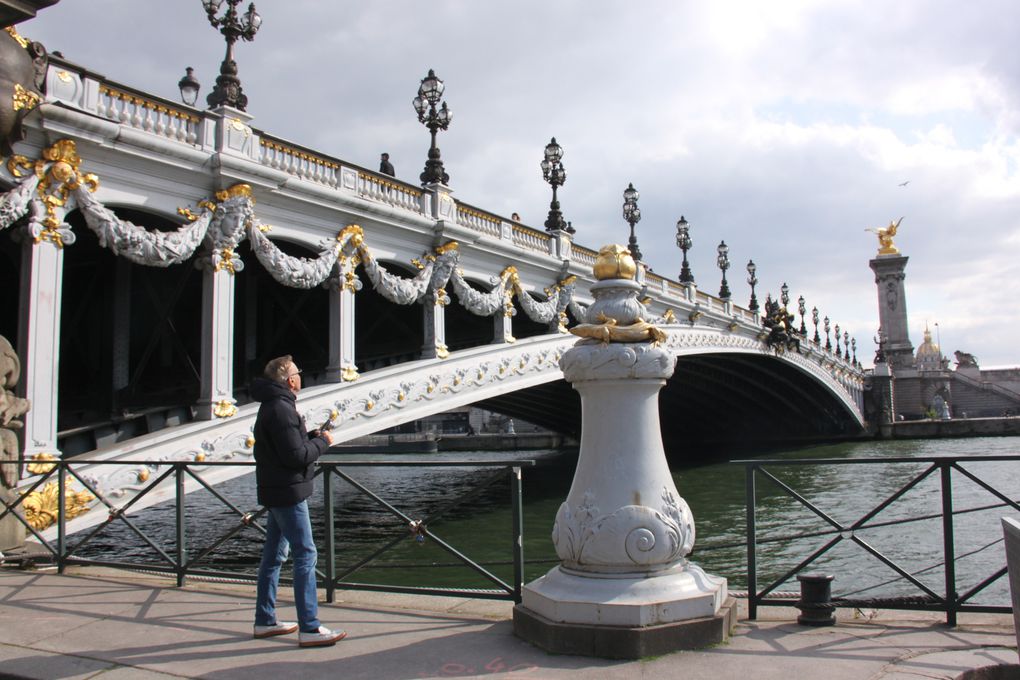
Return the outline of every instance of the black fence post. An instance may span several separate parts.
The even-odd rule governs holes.
[[[323,477],[325,546],[327,555],[326,574],[326,602],[331,603],[335,601],[335,581],[336,577],[335,558],[334,500],[332,490],[332,469],[331,465],[324,465],[323,470]]]
[[[522,600],[523,581],[524,575],[523,538],[522,534],[523,526],[522,485],[522,468],[516,466],[511,468],[511,486],[513,549],[513,581],[514,601],[519,604]]]
[[[755,620],[758,601],[756,571],[756,521],[755,475],[756,466],[749,464],[745,468],[745,477],[747,552],[748,614],[750,620]]]
[[[956,590],[954,526],[953,517],[952,478],[951,461],[940,461],[942,501],[942,516],[944,547],[945,598],[947,625],[952,626],[957,626],[958,596]]]
[[[58,533],[58,552],[57,559],[58,573],[63,575],[66,566],[66,470],[68,463],[62,460],[58,464],[57,474],[58,476],[58,502],[57,519],[58,525],[57,529]]]
[[[185,483],[184,472],[186,463],[174,463],[175,476],[176,498],[176,575],[177,588],[184,586],[187,567],[186,563],[187,559],[185,528],[186,513],[185,508]]]

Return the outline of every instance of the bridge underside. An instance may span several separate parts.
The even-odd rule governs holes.
[[[741,449],[852,435],[861,430],[844,408],[824,386],[787,364],[769,357],[732,354],[707,354],[678,358],[676,371],[660,394],[660,418],[666,452],[672,457],[717,452],[723,453]],[[560,380],[480,402],[479,406],[579,437],[581,426],[580,397],[567,382]]]

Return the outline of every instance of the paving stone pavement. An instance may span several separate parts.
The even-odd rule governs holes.
[[[157,577],[90,568],[56,572],[0,569],[0,678],[143,680],[162,678],[206,678],[216,680],[256,680],[267,678],[397,680],[446,677],[587,678],[631,680],[646,678],[793,680],[917,680],[955,677],[972,668],[1019,663],[1010,615],[960,615],[960,625],[952,629],[930,614],[882,611],[856,617],[845,611],[836,626],[813,629],[795,624],[796,610],[763,608],[757,621],[747,621],[745,609],[731,641],[713,648],[635,661],[618,661],[549,654],[513,636],[510,603],[483,600],[338,591],[339,602],[319,607],[324,626],[349,630],[349,637],[334,647],[300,649],[295,636],[252,640],[254,587],[190,581],[183,589]],[[290,599],[281,599],[281,618],[290,610]]]

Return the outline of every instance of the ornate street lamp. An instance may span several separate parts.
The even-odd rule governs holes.
[[[756,273],[756,266],[753,260],[749,260],[746,268],[748,275],[747,281],[751,288],[751,294],[749,306],[749,310],[756,313],[759,309],[759,307],[755,292],[755,288],[758,281],[755,275]]]
[[[623,193],[624,198],[623,211],[623,217],[629,223],[630,229],[630,234],[628,244],[628,248],[632,256],[635,261],[640,261],[642,257],[636,238],[634,229],[636,224],[640,221],[641,217],[640,209],[637,204],[639,197],[639,192],[634,188],[632,183],[629,183],[628,187]]]
[[[856,355],[856,338],[851,338],[851,345],[853,354],[852,358],[852,362],[854,366],[859,366],[859,364]]]
[[[813,341],[816,345],[820,344],[820,338],[818,330],[819,318],[819,312],[817,307],[812,307],[812,317],[814,328],[814,332]]]
[[[220,72],[213,90],[207,97],[207,102],[210,108],[229,106],[245,112],[247,104],[247,96],[243,94],[241,83],[237,76],[238,70],[233,57],[234,44],[239,38],[248,41],[252,41],[260,27],[262,19],[256,12],[254,4],[249,4],[247,12],[242,15],[237,12],[237,6],[242,0],[226,0],[228,7],[226,13],[221,17],[215,16],[225,0],[202,0],[208,19],[213,27],[219,29],[227,43],[226,54],[220,68]]]
[[[802,337],[807,337],[807,331],[805,323],[806,305],[804,297],[801,295],[798,300],[798,311],[801,317],[801,323],[799,332]]]
[[[719,296],[722,300],[726,301],[730,300],[731,294],[726,277],[726,271],[729,267],[728,252],[730,248],[722,240],[717,248],[717,265],[722,273],[722,278]]]
[[[683,284],[694,283],[695,281],[689,266],[687,255],[692,246],[692,240],[690,236],[690,226],[682,214],[680,219],[677,223],[677,232],[676,241],[677,245],[683,252],[683,258],[681,271],[679,277],[679,282]]]
[[[781,300],[784,310],[787,308],[790,300],[788,284],[784,282],[781,287]]]
[[[194,106],[197,101],[200,85],[199,81],[194,76],[194,69],[190,66],[186,68],[186,73],[181,79],[178,84],[183,103],[189,106]]]
[[[850,361],[849,340],[850,340],[848,331],[844,331],[843,337],[844,339],[844,353],[843,357],[845,361]]]
[[[839,343],[840,341],[840,328],[839,324],[834,324],[834,341],[835,353],[838,358],[840,355]]]
[[[544,159],[540,164],[543,174],[543,178],[552,186],[552,199],[548,216],[544,226],[547,231],[551,232],[559,230],[564,230],[571,234],[576,231],[564,221],[557,198],[557,188],[565,183],[566,176],[565,169],[560,160],[563,155],[563,148],[557,144],[554,136],[544,150]]]
[[[826,339],[825,348],[827,351],[831,351],[832,347],[830,340],[830,322],[829,317],[825,316],[823,320],[823,327],[826,334]]]
[[[441,157],[440,150],[436,145],[437,130],[447,130],[453,116],[444,100],[439,106],[446,85],[437,77],[431,68],[427,76],[421,81],[417,96],[412,102],[419,120],[429,129],[431,136],[431,143],[426,164],[420,179],[423,185],[436,183],[449,184],[449,176],[445,171]]]

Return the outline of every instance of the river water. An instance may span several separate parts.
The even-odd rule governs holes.
[[[345,472],[413,518],[428,518],[428,529],[503,579],[511,578],[511,518],[509,485],[505,475],[479,494],[478,487],[494,470],[475,467],[346,467]],[[346,580],[357,582],[485,588],[492,584],[455,560],[430,537],[419,543],[407,531],[404,524],[345,482],[335,481],[337,566],[353,565],[389,542],[395,545]],[[711,573],[729,578],[731,590],[747,588],[745,468],[733,463],[689,464],[673,463],[674,482],[695,516],[698,537],[692,559]],[[854,536],[890,558],[938,594],[945,591],[941,523],[941,509],[940,478],[936,472],[871,520],[884,526],[856,530]],[[892,464],[790,465],[769,466],[768,470],[844,527],[854,522],[930,466],[922,461]],[[525,582],[543,574],[557,562],[550,537],[554,517],[570,487],[577,451],[541,450],[537,451],[381,456],[377,459],[403,462],[490,459],[537,460],[537,466],[524,468],[524,528]],[[769,481],[759,477],[757,497],[759,588],[786,572],[838,535],[831,526]],[[1019,515],[965,476],[955,473],[953,483],[957,591],[963,593],[1005,565],[999,517]],[[943,456],[970,458],[989,455],[1020,455],[1020,437],[847,443],[773,452],[733,451],[729,458],[857,460]],[[885,564],[849,539],[851,532],[843,531],[843,540],[809,567],[835,575],[833,594],[865,598],[922,593]],[[187,495],[186,545],[192,559],[237,521],[237,514],[204,491]],[[126,527],[114,525],[95,538],[78,555],[157,562],[156,553]],[[261,537],[250,527],[202,560],[198,567],[251,572],[258,557]],[[1017,461],[979,462],[970,459],[961,466],[1011,499],[1020,499],[1020,465]],[[166,504],[138,512],[132,521],[172,556],[174,547],[174,507]],[[254,477],[248,474],[216,488],[240,510],[255,510]],[[1001,577],[972,600],[985,604],[1009,604],[1008,583]],[[310,501],[320,548],[320,568],[324,565],[321,485]],[[434,518],[437,510],[474,491],[476,496]],[[796,580],[779,585],[779,590],[797,590]]]

